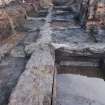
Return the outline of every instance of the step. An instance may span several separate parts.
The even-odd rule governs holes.
[[[85,61],[61,61],[59,65],[62,66],[69,66],[82,67],[98,67],[98,62],[94,62],[88,61],[89,62]]]
[[[53,9],[56,10],[68,11],[71,12],[72,10],[73,9],[67,6],[54,6]]]

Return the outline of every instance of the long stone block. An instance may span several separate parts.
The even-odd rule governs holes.
[[[13,92],[10,98],[10,100],[9,105],[51,105],[52,101],[53,92],[54,76],[55,71],[54,60],[54,56],[53,58],[54,53],[52,49],[49,45],[38,45],[37,47],[36,45],[34,52],[31,57],[28,63],[27,64],[25,72],[22,74],[18,82],[16,87]]]

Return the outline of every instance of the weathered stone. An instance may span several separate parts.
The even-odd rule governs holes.
[[[105,103],[105,99],[104,101],[105,94],[104,90],[105,86],[105,81],[103,79],[95,78],[90,78],[83,76],[77,75],[67,74],[63,74],[61,75],[57,75],[57,96],[56,101],[57,99],[57,105],[104,105]]]
[[[74,0],[53,0],[54,4],[57,5],[55,4],[59,5],[70,4],[74,2]]]
[[[32,54],[31,58],[28,63],[25,71],[21,76],[16,87],[13,92],[10,98],[10,102],[9,105],[51,105],[52,95],[53,82],[54,70],[55,70],[54,63],[53,53],[52,48],[47,45],[38,45],[35,49],[33,54]]]
[[[52,6],[52,0],[40,0],[40,3],[41,7],[50,7],[51,4]]]
[[[16,57],[25,57],[26,55],[25,56],[24,46],[19,46],[15,47],[13,50],[12,48],[11,55],[11,56]]]
[[[15,33],[17,34],[11,36],[9,40],[9,37],[8,39],[3,41],[2,45],[0,47],[0,61],[7,55],[8,55],[13,48],[22,40],[22,37],[23,39],[25,35],[19,33]]]
[[[14,24],[15,28],[20,28],[24,25],[25,21],[26,12],[25,9],[20,6],[16,6],[15,8],[8,8],[8,11],[7,12],[10,18],[12,18],[13,24]]]
[[[0,10],[0,38],[2,38],[2,36],[5,37],[9,36],[7,35],[11,33],[11,27],[7,16],[3,10]]]
[[[89,56],[94,56],[99,57],[103,56],[104,58],[105,54],[104,56],[105,50],[105,45],[102,43],[98,44],[100,43],[94,44],[86,44],[88,43],[81,44],[83,43],[76,45],[78,44],[69,44],[71,45],[63,44],[56,44],[52,43],[52,44],[55,48],[56,49],[66,53],[68,53],[74,55],[72,54],[76,55]]]
[[[14,57],[16,58],[11,57],[7,57],[4,61],[3,59],[2,62],[0,64],[0,105],[7,105],[9,97],[13,88],[14,88],[17,83],[18,79],[23,71],[24,71],[25,66],[26,62],[26,59],[24,58],[18,58]]]
[[[81,4],[80,15],[81,13],[81,20],[82,24],[81,22],[82,25],[86,25],[87,28],[93,26],[93,25],[98,27],[102,27],[105,26],[105,18],[104,20],[105,14],[105,1],[101,0],[83,0],[83,2]]]
[[[5,9],[0,9],[0,37],[3,38],[9,36],[12,32],[14,34],[14,32],[13,32],[15,29],[19,29],[22,28],[25,22],[25,19],[26,13],[24,9],[25,8],[20,7],[22,6],[17,6],[15,7],[9,7]]]
[[[4,4],[4,3],[7,4],[8,4],[12,1],[16,1],[14,0],[0,0],[0,6]]]
[[[54,4],[59,5],[65,5],[69,7],[72,7],[73,11],[78,12],[79,12],[80,7],[82,0],[53,0]]]
[[[31,43],[31,44],[26,46],[25,49],[26,54],[30,55],[34,52],[37,45],[36,43]]]

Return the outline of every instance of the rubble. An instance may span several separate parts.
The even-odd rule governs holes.
[[[9,54],[13,57],[23,57],[23,59],[26,55],[24,50],[24,46],[19,46],[11,50],[11,54]]]
[[[4,10],[0,10],[0,39],[1,39],[3,35],[3,37],[5,37],[9,36],[10,33],[11,35],[11,27],[6,14],[2,11]],[[2,36],[1,36],[1,35],[2,35]]]
[[[5,38],[11,35],[11,34],[15,34],[13,32],[13,30],[16,30],[22,28],[25,22],[26,17],[25,19],[26,14],[23,8],[19,6],[17,8],[17,6],[14,8],[9,8],[9,6],[6,10],[6,12],[4,9],[0,9],[1,16],[0,17],[1,18],[0,21],[0,37],[2,38],[6,37]],[[13,24],[11,24],[11,22],[12,21]],[[11,19],[11,21],[9,20]],[[13,28],[15,29],[12,29]]]
[[[4,3],[8,4],[13,1],[16,1],[14,0],[0,0],[0,5],[1,7]]]
[[[86,23],[84,23],[88,29],[90,27],[92,26],[96,26],[101,28],[104,27],[105,27],[104,22],[105,24],[104,19],[105,15],[104,17],[105,11],[105,2],[102,0],[98,1],[100,0],[93,0],[87,1],[89,0],[84,0],[85,4],[84,2],[81,8],[82,9],[80,10],[85,12],[81,12],[83,13],[81,15],[83,20],[81,21]]]

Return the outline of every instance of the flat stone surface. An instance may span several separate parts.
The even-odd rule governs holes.
[[[89,42],[87,43],[92,42],[93,42],[91,38],[88,34],[89,33],[87,33],[83,30],[79,28],[80,29],[73,28],[75,29],[69,29],[65,28],[64,30],[58,30],[53,32],[52,36],[53,42],[60,43],[70,43],[68,44],[73,43],[80,43]]]
[[[12,90],[15,86],[19,77],[24,70],[26,62],[26,59],[24,58],[18,58],[10,57],[8,58],[7,58],[0,63],[0,105],[6,105],[8,103],[8,99]]]
[[[105,44],[103,43],[99,43],[95,44],[91,43],[85,43],[81,44],[83,43],[79,44],[62,44],[52,43],[52,44],[54,47],[56,49],[64,53],[64,52],[68,54],[72,54],[73,55],[74,54],[75,55],[90,56],[100,57],[104,56],[105,48]]]
[[[53,81],[53,77],[55,68],[54,65],[53,50],[51,50],[51,47],[46,46],[48,45],[37,45],[35,48],[34,52],[31,57],[27,64],[25,71],[21,76],[15,89],[11,95],[10,100],[10,101],[9,105],[51,105],[52,94],[52,90],[53,86],[52,87]]]
[[[57,105],[104,105],[105,103],[105,90],[104,92],[105,86],[105,81],[101,79],[95,78],[90,78],[83,76],[78,75],[64,74],[60,75],[62,74],[58,75],[57,76],[57,95],[56,99],[57,101]]]

